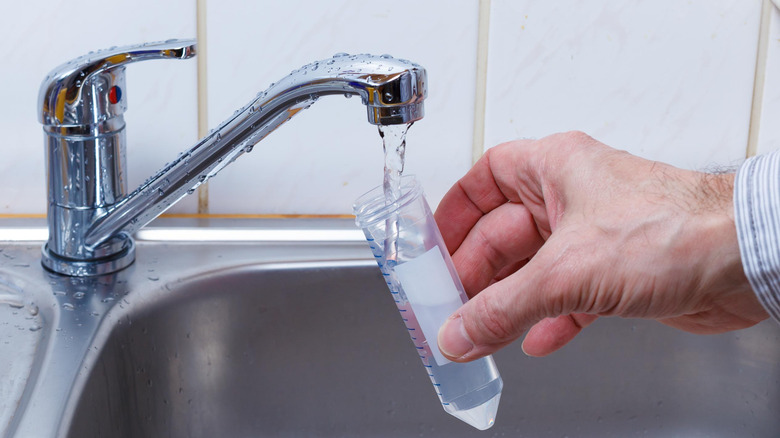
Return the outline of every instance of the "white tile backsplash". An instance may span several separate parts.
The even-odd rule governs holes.
[[[0,17],[0,82],[4,86],[1,95],[5,103],[0,108],[0,128],[3,133],[0,148],[3,157],[0,163],[0,213],[45,213],[46,204],[43,135],[37,117],[37,100],[39,87],[46,74],[59,65],[89,52],[114,46],[178,38],[195,38],[195,11],[193,2],[184,0],[157,1],[153,0],[124,1],[114,0],[51,0],[44,3],[30,2],[6,2]],[[128,179],[131,190],[169,160],[175,157],[177,152],[196,140],[196,65],[194,60],[182,61],[158,61],[127,66],[127,89],[125,93],[129,107],[126,115],[128,144]],[[176,208],[189,210],[184,204]]]
[[[761,154],[780,149],[780,111],[780,9],[773,5],[771,9],[771,14],[767,52],[764,86],[757,149],[757,153]]]
[[[645,157],[691,168],[734,163],[744,157],[748,134],[761,0],[656,1],[492,0],[490,21],[485,146],[520,137],[539,137],[563,130],[580,129],[611,145]],[[264,2],[208,1],[207,22],[209,125],[214,127],[272,82],[303,65],[339,52],[389,54],[417,61],[428,69],[430,87],[425,118],[410,129],[406,171],[419,176],[433,205],[470,166],[474,112],[478,0],[427,2],[400,0],[391,3],[353,0]],[[45,74],[57,65],[92,50],[147,41],[196,36],[195,1],[50,0],[44,6],[34,2],[9,2],[0,18],[0,80],[6,105],[1,106],[0,213],[45,213],[43,138],[36,114],[38,87]],[[377,129],[366,122],[365,108],[358,99],[322,98],[210,182],[211,213],[288,214],[345,214],[357,196],[381,182],[382,153]],[[131,189],[197,140],[197,61],[154,61],[127,67],[128,176]],[[779,147],[780,129],[770,121],[780,114],[780,12],[773,10],[759,153]],[[173,212],[196,212],[194,195],[175,206]]]
[[[231,0],[208,3],[208,41],[209,113],[210,125],[215,126],[266,87],[304,64],[329,57],[338,52],[387,54],[416,61],[427,69],[430,86],[425,118],[414,125],[408,134],[406,172],[418,175],[433,205],[469,166],[473,119],[477,23],[477,2],[472,0],[450,1],[444,14],[440,3],[405,0],[382,2],[344,0],[325,2],[295,1],[261,3]],[[249,156],[242,157],[210,182],[210,212],[217,213],[347,214],[356,197],[382,182],[383,153],[377,129],[366,122],[366,110],[359,100],[331,96],[320,100],[261,142]]]
[[[485,144],[489,146],[519,137],[538,138],[558,131],[581,130],[610,145],[649,158],[688,168],[700,168],[715,164],[730,164],[744,157],[747,142],[761,4],[761,0],[634,1],[630,2],[561,0],[553,2],[534,1],[492,0],[488,71]]]

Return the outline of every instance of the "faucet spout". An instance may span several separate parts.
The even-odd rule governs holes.
[[[116,242],[132,242],[131,235],[236,159],[300,111],[307,108],[321,97],[329,95],[358,95],[367,109],[368,122],[377,125],[387,125],[411,123],[422,118],[424,114],[423,102],[427,95],[426,70],[414,63],[389,56],[357,55],[338,54],[332,58],[306,65],[273,84],[193,146],[127,196],[105,209],[84,227],[82,254],[110,260],[114,257],[106,248],[128,248]],[[81,269],[56,269],[63,264],[45,264],[47,254],[44,250],[44,264],[51,269],[73,275],[96,275],[104,273],[105,269],[82,269],[94,261],[86,260],[86,265],[79,260]]]

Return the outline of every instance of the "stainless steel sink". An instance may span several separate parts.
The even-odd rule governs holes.
[[[777,437],[780,433],[780,328],[771,320],[747,330],[716,336],[692,336],[652,322],[602,318],[562,351],[547,358],[527,358],[516,344],[494,355],[505,384],[495,427],[481,433],[443,412],[366,244],[348,222],[328,223],[326,233],[310,232],[311,222],[290,221],[215,235],[213,230],[189,232],[188,240],[159,240],[154,236],[175,236],[176,230],[150,230],[146,237],[139,235],[137,262],[125,271],[92,282],[49,274],[39,266],[39,242],[0,244],[0,276],[21,299],[23,307],[0,303],[3,311],[16,311],[24,330],[16,328],[31,353],[13,362],[28,367],[15,374],[20,382],[0,407],[17,407],[6,430],[7,436],[118,437],[249,437],[276,436],[403,437],[407,436],[618,437]]]

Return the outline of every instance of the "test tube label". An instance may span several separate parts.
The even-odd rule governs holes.
[[[428,343],[437,365],[441,366],[450,362],[440,352],[437,342],[438,330],[448,317],[464,303],[438,246],[435,246],[420,256],[395,266],[394,271],[401,286],[404,291],[422,331],[424,336]]]

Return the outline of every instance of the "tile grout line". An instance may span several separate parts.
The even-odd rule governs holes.
[[[472,165],[481,157],[484,152],[485,117],[486,99],[487,71],[489,31],[490,12],[491,0],[479,0],[476,70],[476,78],[474,116],[474,127],[472,147]]]
[[[197,124],[198,138],[202,138],[207,135],[209,128],[208,120],[207,71],[207,0],[196,0],[196,27],[197,49]],[[209,214],[209,197],[208,182],[205,182],[198,187],[197,195],[198,197],[197,214]]]
[[[746,157],[750,157],[756,155],[758,151],[758,139],[760,131],[760,122],[762,111],[767,59],[768,52],[769,32],[771,15],[774,6],[770,0],[763,0],[762,2],[758,42],[755,71],[753,92],[749,126],[748,141],[746,151]]]

